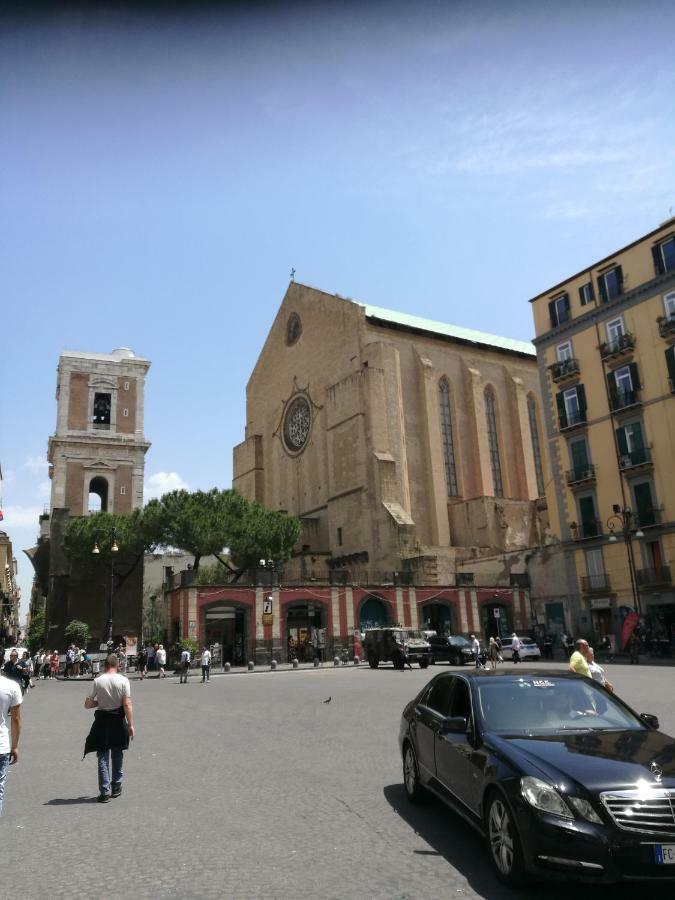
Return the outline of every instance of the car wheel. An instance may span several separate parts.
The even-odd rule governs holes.
[[[411,744],[406,741],[403,757],[403,771],[404,785],[407,798],[412,803],[418,803],[422,798],[423,789],[419,779],[419,774],[415,754]]]
[[[486,830],[491,859],[496,871],[497,876],[503,883],[513,886],[522,884],[524,877],[524,868],[520,840],[512,813],[505,800],[501,794],[494,793],[489,802],[486,815],[487,826]]]
[[[419,665],[420,669],[425,669],[427,668],[429,664],[429,660],[427,659],[420,659],[419,661]]]
[[[374,669],[378,668],[379,661],[378,657],[372,654],[368,656],[368,663],[371,668]]]

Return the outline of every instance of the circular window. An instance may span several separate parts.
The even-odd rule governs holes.
[[[292,453],[298,453],[303,449],[308,439],[311,425],[311,412],[309,403],[304,396],[297,396],[289,402],[284,416],[283,429],[283,436],[286,447]]]
[[[286,337],[288,346],[294,344],[300,338],[302,331],[302,326],[300,318],[297,313],[293,313],[288,320]]]

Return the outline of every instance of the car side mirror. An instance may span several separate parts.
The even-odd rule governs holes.
[[[642,713],[638,716],[644,724],[649,728],[653,730],[659,730],[659,721],[657,716],[652,714],[646,713]]]
[[[467,719],[464,717],[458,716],[445,717],[441,725],[441,733],[445,734],[450,733],[466,733],[467,729]]]

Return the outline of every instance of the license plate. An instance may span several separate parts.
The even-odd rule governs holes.
[[[663,845],[655,845],[654,849],[656,865],[657,864],[669,865],[667,864],[675,865],[675,844],[667,844]]]

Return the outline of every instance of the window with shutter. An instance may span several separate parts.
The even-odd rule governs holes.
[[[649,481],[635,483],[633,486],[633,493],[639,526],[646,527],[656,524],[656,514],[651,485]]]
[[[607,302],[621,295],[623,291],[623,276],[621,266],[616,266],[611,269],[601,274],[598,278],[598,286],[602,302]]]
[[[579,516],[581,528],[581,533],[583,537],[593,537],[599,535],[599,528],[597,520],[594,496],[580,497],[578,503],[579,507]]]
[[[656,273],[657,275],[675,271],[675,236],[669,238],[652,248],[653,255]]]
[[[568,424],[567,419],[566,410],[563,392],[556,393],[556,402],[560,429],[566,428]]]
[[[671,392],[675,392],[675,346],[670,346],[665,352],[666,363],[668,374]]]
[[[593,286],[591,281],[590,281],[579,288],[580,305],[585,306],[594,301],[594,297]]]

